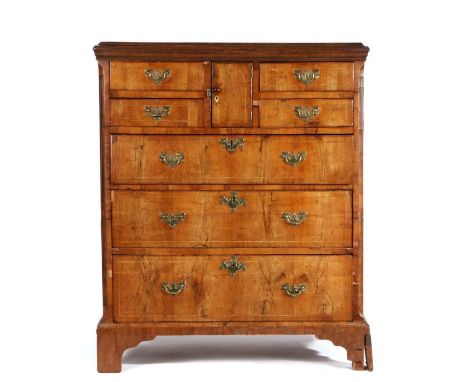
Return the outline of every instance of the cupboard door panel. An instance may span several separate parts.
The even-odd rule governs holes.
[[[213,88],[212,101],[212,127],[251,127],[252,123],[252,77],[253,69],[251,63],[214,63],[213,67],[212,90]]]

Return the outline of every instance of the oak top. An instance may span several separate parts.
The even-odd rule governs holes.
[[[365,61],[369,48],[361,43],[155,43],[133,42],[102,42],[93,47],[97,60],[125,60],[136,61],[140,60],[189,61],[311,61]]]

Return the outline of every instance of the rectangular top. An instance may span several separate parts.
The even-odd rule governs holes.
[[[167,61],[277,61],[365,61],[369,48],[360,43],[171,43],[117,42],[101,42],[93,48],[97,59],[103,60],[139,61],[144,60]]]

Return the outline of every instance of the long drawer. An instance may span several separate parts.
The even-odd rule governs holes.
[[[223,191],[112,191],[112,235],[114,247],[315,247],[352,247],[352,191]]]
[[[209,135],[200,136],[156,135],[113,135],[112,139],[111,152],[111,176],[113,184],[284,184],[351,184],[353,177],[353,136],[256,136],[236,137]]]
[[[314,321],[346,321],[352,319],[352,263],[351,256],[302,256],[290,255],[256,256],[251,255],[231,258],[224,256],[114,256],[113,265],[114,309],[114,320],[118,322],[135,321],[218,321],[224,320],[241,321],[307,320]]]

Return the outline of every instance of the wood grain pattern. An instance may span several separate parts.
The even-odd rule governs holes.
[[[243,248],[231,248],[227,247],[223,248],[165,248],[143,248],[113,248],[111,252],[115,255],[139,255],[156,256],[177,255],[181,256],[188,255],[222,255],[226,256],[243,255],[309,255],[353,255],[353,248],[297,248],[291,247],[275,248],[267,247],[263,248],[259,247]]]
[[[281,134],[294,135],[351,135],[355,132],[353,127],[317,127],[313,126],[301,127],[269,128],[212,128],[208,131],[203,127],[193,127],[189,128],[179,127],[177,128],[169,127],[124,126],[112,126],[109,131],[113,134],[151,134],[164,135],[168,134],[191,135],[220,134],[224,135],[228,134],[235,135],[268,135],[273,134],[277,135]]]
[[[141,99],[145,98],[152,99],[150,98],[168,99],[166,98],[173,99],[206,99],[206,91],[182,91],[160,90],[111,90],[109,95],[113,98],[128,98],[132,99],[134,98]],[[323,95],[323,92],[319,93]],[[316,92],[311,94],[317,94]]]
[[[111,126],[126,126],[131,127],[135,126],[162,127],[198,127],[203,126],[203,99],[111,99],[110,110]],[[159,120],[152,119],[145,111],[145,106],[156,107],[169,107],[169,114]]]
[[[293,136],[253,136],[246,138],[242,148],[233,153],[228,152],[218,141],[224,136],[211,135],[197,136],[185,136],[169,135],[161,136],[135,135],[112,135],[111,163],[113,184],[231,184],[235,183],[260,184],[285,184],[304,183],[327,184],[351,184],[353,177],[352,157],[353,149],[353,136],[313,136],[297,138]],[[185,159],[176,167],[172,168],[160,161],[160,154],[165,152],[173,154],[182,153]],[[305,152],[306,156],[304,161],[295,166],[288,165],[280,156],[282,152],[298,153]]]
[[[259,100],[260,128],[274,128],[301,127],[324,127],[347,126],[353,126],[353,101],[346,99],[282,99],[278,100]],[[319,114],[310,120],[305,120],[298,117],[295,111],[296,106],[304,107],[319,106]]]
[[[253,71],[252,64],[248,63],[214,63],[212,68],[213,72],[213,78],[212,83],[213,89],[220,88],[219,92],[213,90],[212,103],[212,127],[250,127],[252,124],[252,77]],[[219,102],[216,101],[215,97],[219,97]]]
[[[352,91],[263,91],[258,94],[258,99],[322,99],[353,99],[355,93]]]
[[[248,205],[239,207],[232,213],[228,206],[220,203],[221,196],[230,196],[230,192],[200,191],[175,191],[167,192],[149,191],[145,192],[125,191],[113,191],[113,206],[112,223],[113,247],[253,247],[351,247],[352,213],[351,207],[352,193],[348,191],[261,191],[241,191],[238,196],[246,199]],[[283,221],[280,215],[284,212],[298,212],[307,211],[310,217],[299,226],[290,226]],[[160,221],[160,213],[178,213],[185,212],[185,220],[173,229]]]
[[[112,296],[112,281],[109,277],[109,272],[112,268],[111,216],[110,161],[108,160],[110,153],[109,126],[109,104],[110,100],[109,93],[109,77],[110,63],[107,61],[99,61],[99,94],[100,116],[99,120],[100,124],[100,171],[101,193],[101,222],[102,280],[103,314],[102,319],[107,320],[112,320],[112,309],[113,305]]]
[[[113,190],[125,190],[148,191],[231,191],[247,190],[258,191],[319,191],[342,190],[353,190],[353,184],[347,184],[343,185],[339,184],[335,185],[323,184],[255,184],[229,184],[226,183],[222,184],[114,184],[109,187]]]
[[[340,91],[353,90],[353,63],[299,63],[265,63],[260,65],[260,91],[276,91],[280,92],[285,91]],[[319,78],[306,84],[298,80],[295,74],[296,70],[304,71],[319,70]]]
[[[222,320],[245,321],[300,320],[323,321],[347,321],[352,318],[351,305],[351,256],[278,256],[243,256],[237,260],[246,264],[246,270],[237,272],[234,277],[220,267],[220,263],[230,259],[222,256],[165,256],[157,257],[135,256],[120,256],[114,258],[114,317],[116,322],[165,321],[218,321]],[[161,290],[161,282],[178,282],[182,280],[186,282],[185,288],[179,295],[169,295]],[[282,289],[284,283],[307,284],[306,290],[299,296],[294,298],[288,296]]]
[[[204,71],[202,62],[194,63],[156,62],[111,62],[110,79],[110,90],[135,90],[139,91],[143,90],[156,91],[166,90],[177,91],[204,91]],[[159,84],[146,77],[145,73],[146,68],[161,72],[166,69],[170,70],[169,78],[164,79]]]

